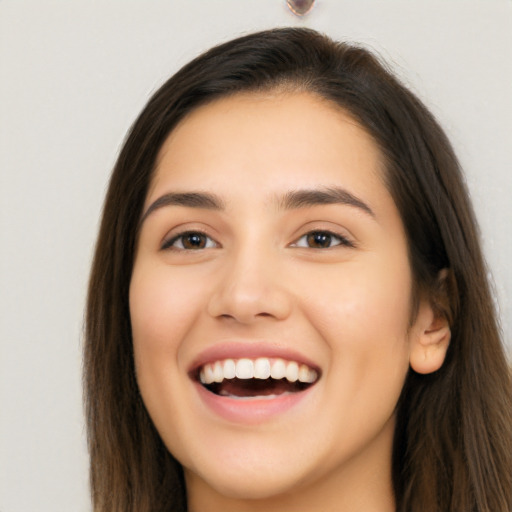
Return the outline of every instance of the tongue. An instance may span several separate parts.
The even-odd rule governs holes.
[[[262,380],[256,379],[240,379],[237,378],[233,379],[225,380],[221,383],[216,383],[207,387],[216,394],[226,396],[249,397],[276,395],[280,395],[284,393],[295,392],[300,391],[303,387],[300,382],[291,383],[285,379],[275,380],[270,378]]]

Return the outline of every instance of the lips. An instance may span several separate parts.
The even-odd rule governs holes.
[[[320,369],[300,354],[295,352],[260,343],[236,343],[211,347],[199,356],[192,366],[189,375],[195,382],[200,396],[205,404],[216,413],[231,421],[250,423],[270,418],[274,415],[282,413],[301,401],[320,378]]]

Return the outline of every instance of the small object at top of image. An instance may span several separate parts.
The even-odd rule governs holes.
[[[289,8],[292,12],[298,16],[303,16],[309,13],[314,6],[315,0],[287,0],[287,4]]]

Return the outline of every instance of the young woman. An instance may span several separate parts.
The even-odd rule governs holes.
[[[93,503],[95,512],[216,511],[506,512],[512,510],[511,380],[493,309],[475,222],[456,157],[443,131],[420,101],[365,49],[335,42],[311,30],[286,28],[253,34],[216,47],[185,66],[156,92],[133,126],[114,169],[106,199],[90,283],[86,322],[85,379]]]

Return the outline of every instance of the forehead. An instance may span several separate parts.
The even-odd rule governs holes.
[[[223,185],[225,193],[234,192],[239,181],[254,190],[263,188],[278,193],[282,188],[313,187],[321,183],[325,186],[343,185],[371,190],[377,186],[382,187],[382,159],[379,149],[371,137],[347,112],[330,102],[310,93],[296,92],[244,93],[216,100],[193,111],[176,126],[163,145],[159,153],[153,181],[148,196],[148,202],[155,194],[165,192],[166,188],[189,189],[215,189]]]

